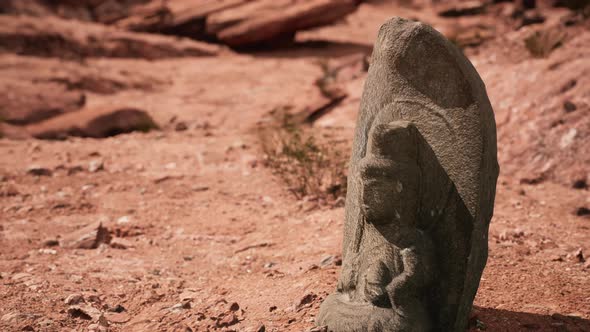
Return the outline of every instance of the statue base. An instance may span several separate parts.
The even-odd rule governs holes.
[[[317,326],[327,326],[327,332],[405,332],[428,331],[424,327],[418,326],[407,326],[396,312],[391,308],[379,307],[369,303],[354,303],[349,301],[348,296],[340,293],[334,293],[327,297],[320,307],[320,311],[316,321]]]

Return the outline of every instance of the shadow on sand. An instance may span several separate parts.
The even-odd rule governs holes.
[[[502,332],[525,331],[556,332],[556,331],[575,332],[590,331],[590,320],[578,317],[559,314],[546,315],[489,308],[485,308],[474,306],[474,310],[475,316],[471,318],[469,331],[482,331],[476,327],[476,319],[485,324],[485,331]]]

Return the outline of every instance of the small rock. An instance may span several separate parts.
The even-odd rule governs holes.
[[[308,330],[308,332],[328,332],[327,327],[328,326],[317,326],[315,327],[314,327]]]
[[[8,184],[0,187],[0,197],[13,197],[19,195],[19,192],[15,186],[10,184]]]
[[[589,186],[586,179],[584,178],[574,181],[572,187],[575,189],[589,189]]]
[[[130,217],[128,216],[123,216],[117,219],[117,224],[126,224],[130,222]]]
[[[462,1],[450,2],[446,5],[440,7],[438,11],[438,15],[442,17],[454,17],[476,15],[480,14],[484,12],[487,4],[485,1],[472,0],[468,1]]]
[[[328,255],[323,258],[320,263],[320,267],[326,267],[332,265],[335,259],[334,256],[330,255]]]
[[[556,261],[561,262],[563,261],[563,257],[559,255],[555,255],[551,257],[551,261]]]
[[[576,128],[570,128],[568,132],[561,137],[560,142],[559,144],[560,148],[564,149],[571,145],[573,143],[577,136],[578,132]]]
[[[188,128],[187,124],[184,122],[178,122],[175,126],[175,131],[186,131]]]
[[[49,247],[58,246],[59,244],[59,240],[55,238],[49,238],[43,241],[43,245]]]
[[[569,101],[565,101],[563,105],[564,110],[569,113],[572,112],[574,112],[577,108],[576,104],[568,100]]]
[[[297,302],[296,308],[299,309],[306,307],[308,307],[317,299],[317,295],[313,293],[308,293],[303,298],[302,297],[298,303]]]
[[[205,186],[194,186],[193,185],[192,190],[196,192],[200,192],[209,190],[209,187]]]
[[[590,209],[585,207],[581,207],[577,209],[575,213],[578,216],[589,216],[590,214]]]
[[[77,294],[71,294],[64,300],[65,304],[70,305],[74,305],[85,302],[84,297],[80,294],[79,294],[75,293]]]
[[[54,323],[54,321],[50,319],[44,319],[38,322],[37,321],[37,326],[38,326],[42,329],[49,329]]]
[[[239,321],[236,315],[232,313],[220,318],[216,321],[216,326],[221,328],[222,327],[227,327],[235,324],[239,322]]]
[[[53,249],[42,248],[41,250],[40,248],[38,252],[41,254],[57,255],[57,251]]]
[[[91,332],[108,332],[108,328],[99,324],[90,324],[88,327],[88,331]]]
[[[121,324],[128,322],[130,320],[130,316],[127,313],[123,312],[108,312],[104,314],[107,321],[112,323]]]
[[[88,171],[92,173],[98,172],[99,171],[104,170],[104,166],[103,161],[99,160],[94,160],[90,162],[88,166]]]
[[[93,187],[94,189],[94,185],[90,184],[89,184],[82,186],[81,189],[83,192],[86,192],[92,189]]]
[[[74,174],[82,172],[84,170],[82,166],[72,166],[67,169],[67,175],[74,175]]]
[[[115,305],[117,306],[108,309],[109,312],[120,313],[126,311],[125,307],[119,304]]]
[[[52,171],[50,169],[46,168],[36,165],[32,165],[27,168],[27,173],[32,175],[41,176],[50,176],[52,175]]]
[[[237,312],[240,308],[239,304],[236,302],[234,302],[230,305],[229,310],[233,312]]]
[[[89,305],[83,304],[78,305],[73,305],[69,307],[67,311],[70,316],[74,318],[78,318],[86,320],[91,320],[98,323],[100,325],[104,326],[108,326],[108,323],[101,311]]]
[[[82,228],[74,232],[68,236],[64,238],[62,242],[64,247],[68,248],[77,249],[96,249],[102,242],[107,244],[111,241],[111,236],[108,231],[106,227],[103,226],[101,222],[98,222]]]
[[[183,301],[185,302],[178,303],[169,308],[169,312],[170,311],[174,313],[178,313],[186,309],[190,309],[191,307],[190,301]]]
[[[565,256],[569,259],[574,261],[578,263],[584,263],[586,260],[583,253],[582,248],[578,248],[575,252],[570,253]]]
[[[546,18],[539,12],[535,10],[529,10],[531,11],[526,11],[523,13],[522,20],[520,26],[521,27],[522,27],[535,24],[540,24],[545,22]]]
[[[10,312],[4,315],[0,318],[0,322],[1,321],[9,323],[15,323],[20,319],[22,315],[18,312],[14,311],[16,312]]]
[[[133,246],[133,244],[129,241],[123,238],[114,237],[110,242],[110,246],[113,248],[118,249],[125,249],[132,248]]]
[[[191,290],[186,290],[180,294],[179,297],[180,301],[184,302],[193,300],[197,297],[197,293]]]

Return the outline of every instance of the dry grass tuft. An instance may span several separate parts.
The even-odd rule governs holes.
[[[299,199],[310,196],[328,200],[334,200],[345,196],[347,160],[339,150],[325,143],[318,142],[317,138],[304,129],[302,125],[296,121],[292,115],[288,113],[288,108],[275,109],[271,114],[271,121],[258,132],[266,164],[288,187],[291,192]]]
[[[552,29],[542,30],[536,31],[529,36],[525,40],[525,46],[530,53],[535,57],[543,58],[548,57],[551,52],[564,44],[567,34],[563,29],[557,27]]]

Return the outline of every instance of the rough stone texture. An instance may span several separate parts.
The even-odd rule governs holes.
[[[499,170],[497,161],[495,119],[483,82],[471,64],[456,47],[428,25],[394,17],[382,26],[374,49],[373,58],[362,99],[350,164],[343,247],[343,267],[336,292],[328,297],[322,305],[317,321],[318,325],[328,325],[328,331],[464,331],[487,257],[488,226],[493,213],[496,182]]]
[[[210,56],[222,53],[223,47],[195,41],[148,34],[128,32],[92,23],[61,19],[56,17],[46,17],[41,20],[35,17],[0,15],[0,53],[15,53],[21,55],[48,57],[57,57],[71,59],[78,59],[88,57],[114,57],[123,58],[134,57],[150,59],[190,56]]]

